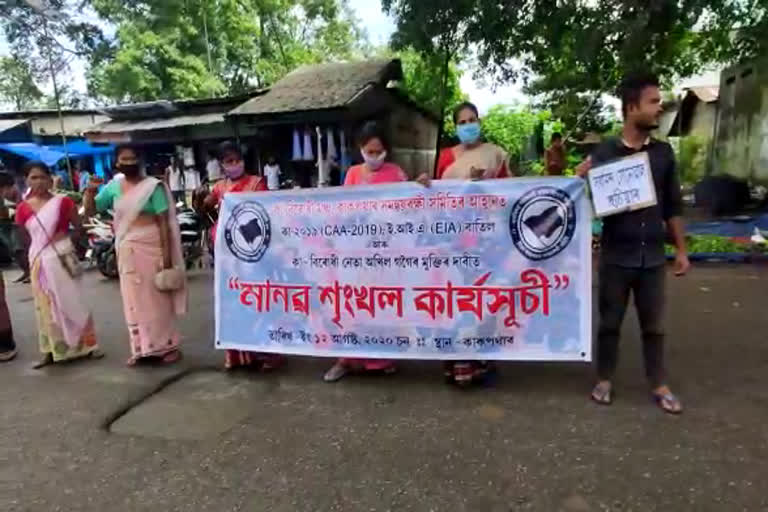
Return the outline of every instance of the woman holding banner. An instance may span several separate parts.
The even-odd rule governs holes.
[[[436,173],[436,179],[480,180],[509,177],[508,155],[503,149],[493,144],[483,142],[478,108],[468,101],[457,106],[453,113],[453,118],[455,123],[460,144],[456,146],[442,150],[439,156]],[[445,375],[448,382],[460,385],[468,385],[474,382],[482,382],[491,368],[486,361],[450,361],[445,363]]]
[[[231,142],[224,142],[218,146],[217,154],[220,167],[224,175],[224,179],[217,181],[210,193],[203,199],[204,209],[218,209],[226,193],[269,191],[263,177],[247,174],[242,153],[239,147]],[[225,358],[225,368],[229,370],[239,367],[253,367],[262,371],[270,371],[280,366],[283,361],[283,355],[247,351],[227,350]],[[211,229],[211,239],[215,241],[217,223]]]
[[[397,164],[387,161],[389,145],[385,134],[379,125],[374,122],[368,122],[362,127],[358,140],[360,150],[364,163],[349,168],[343,186],[367,185],[402,182],[409,180],[406,174]],[[395,361],[382,359],[340,358],[326,373],[323,379],[327,382],[336,382],[351,372],[394,374],[396,371]],[[428,185],[428,179],[426,175],[421,175],[417,181],[423,184]]]

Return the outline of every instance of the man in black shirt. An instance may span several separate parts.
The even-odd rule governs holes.
[[[663,347],[664,340],[663,315],[665,296],[665,265],[664,242],[669,231],[676,247],[675,275],[684,275],[690,268],[685,242],[682,218],[682,202],[679,179],[675,167],[674,153],[668,144],[651,138],[649,133],[657,127],[662,109],[658,78],[650,75],[637,75],[624,79],[619,90],[624,121],[621,137],[607,140],[597,147],[588,160],[576,169],[583,178],[591,167],[640,152],[648,152],[658,204],[644,209],[604,217],[599,276],[599,301],[600,321],[597,344],[597,362],[598,382],[592,393],[592,400],[608,406],[612,401],[612,380],[617,364],[620,327],[626,312],[629,296],[633,294],[642,332],[644,361],[652,395],[656,402],[666,413],[678,414],[682,411],[682,405],[666,384]]]

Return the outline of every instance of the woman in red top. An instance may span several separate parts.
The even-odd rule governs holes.
[[[91,313],[82,300],[75,299],[83,296],[77,265],[79,265],[69,234],[70,223],[78,233],[81,226],[75,203],[68,197],[50,193],[53,182],[49,168],[41,162],[30,162],[24,167],[29,192],[25,200],[18,204],[15,221],[28,232],[31,238],[29,257],[31,264],[31,281],[37,315],[39,345],[44,358],[34,367],[38,368],[56,362],[85,357],[101,357],[96,341]]]
[[[508,157],[505,151],[496,145],[483,142],[478,109],[474,104],[465,101],[455,109],[453,115],[460,144],[454,147],[444,149],[439,156],[436,179],[478,180],[510,177]],[[445,375],[448,382],[464,385],[483,380],[490,368],[486,361],[455,361],[445,363]]]
[[[224,174],[224,179],[217,181],[210,193],[203,201],[204,207],[210,209],[219,208],[226,193],[257,192],[269,191],[262,177],[246,174],[242,152],[236,145],[230,142],[223,142],[218,149],[218,159]],[[226,350],[225,367],[228,371],[237,367],[254,367],[263,371],[268,371],[279,367],[283,361],[283,356],[275,354],[236,350]],[[211,239],[215,241],[217,222],[212,228]]]
[[[460,144],[456,146],[442,150],[438,159],[436,179],[488,179],[509,177],[508,154],[501,148],[493,144],[481,141],[481,128],[478,110],[474,104],[465,101],[455,109],[453,116]]]
[[[388,144],[383,132],[376,123],[370,122],[363,126],[358,140],[364,163],[350,168],[346,174],[344,186],[353,186],[401,182],[409,180],[406,174],[397,164],[386,161]],[[349,373],[357,371],[371,373],[393,374],[396,370],[394,361],[386,359],[354,358],[341,358],[324,374],[324,381],[329,382],[336,382]]]

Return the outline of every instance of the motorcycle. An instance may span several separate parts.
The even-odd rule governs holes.
[[[95,265],[104,276],[113,279],[118,277],[118,272],[117,259],[115,247],[115,240],[112,223],[111,221],[103,221],[98,216],[94,216],[83,226],[86,230],[89,248],[86,252],[86,261],[93,265]]]
[[[195,210],[187,207],[181,202],[176,204],[177,212],[176,217],[179,225],[181,238],[182,251],[186,269],[188,270],[193,268],[198,261],[202,267],[204,263],[203,236],[203,228],[201,220]]]

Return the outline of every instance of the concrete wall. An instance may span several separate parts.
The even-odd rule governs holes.
[[[686,135],[691,135],[703,138],[708,140],[712,139],[717,116],[717,102],[707,103],[700,101],[695,106],[689,131]]]
[[[757,183],[768,184],[768,58],[727,69],[721,74],[720,95],[720,106],[711,161],[711,172],[716,175],[726,175],[742,180],[749,180]]]

